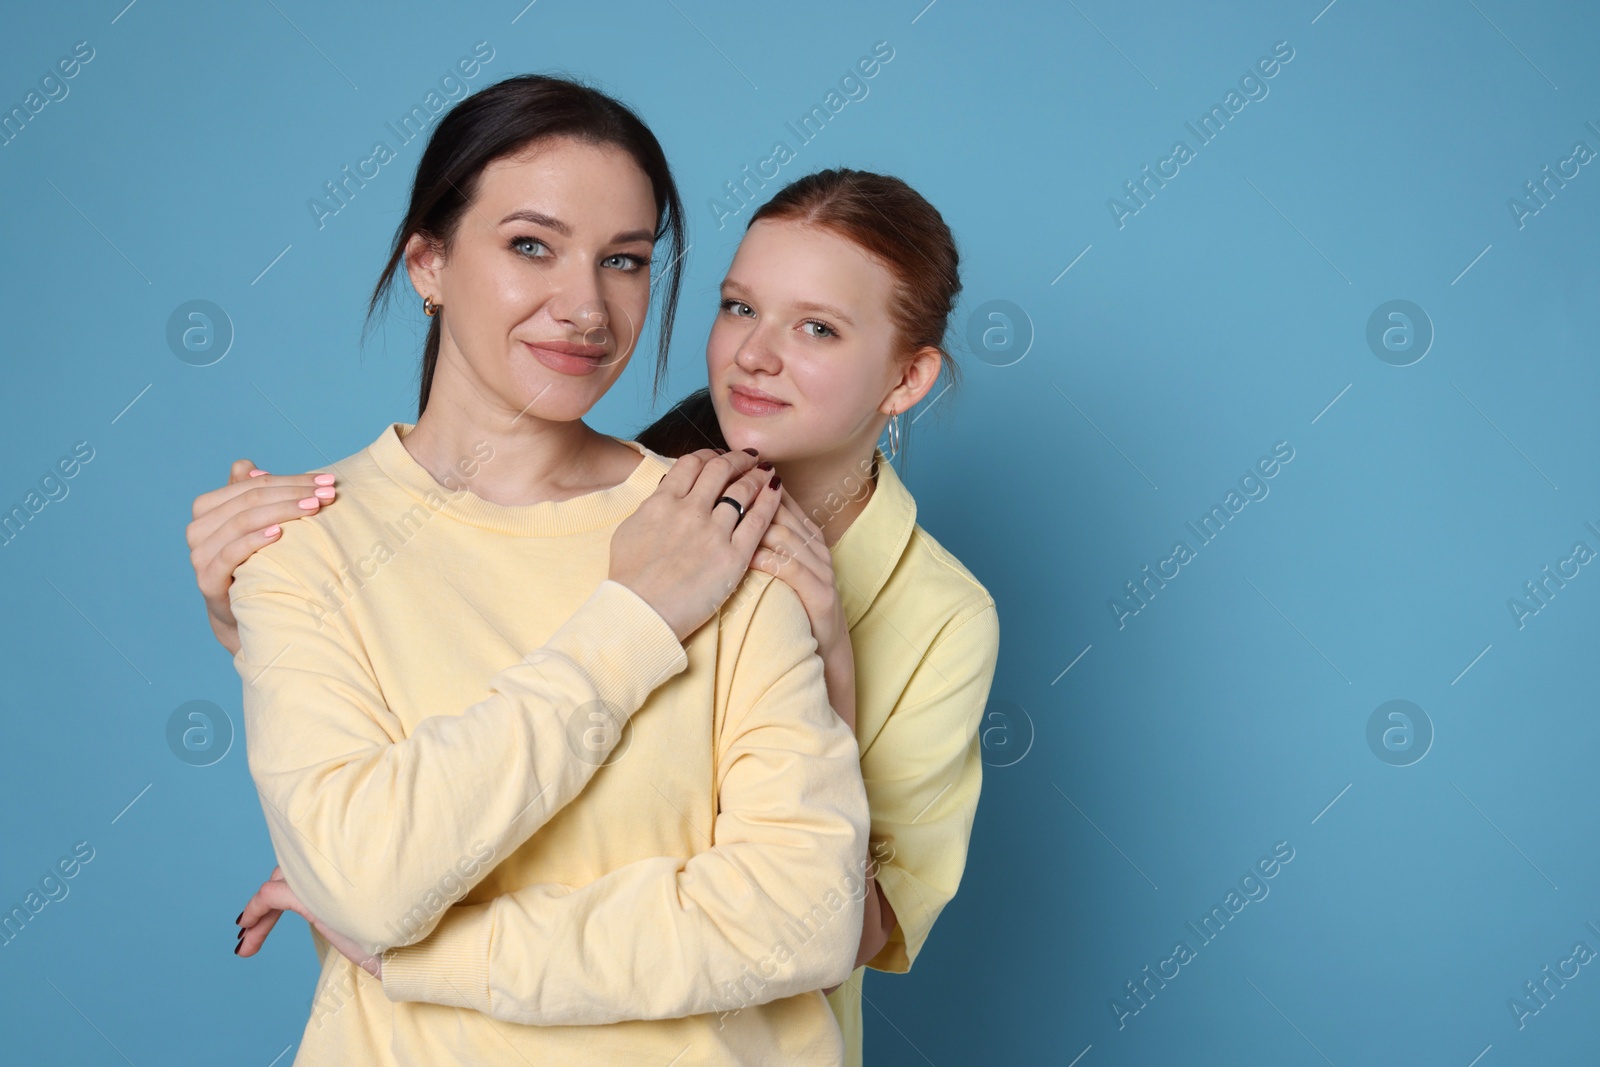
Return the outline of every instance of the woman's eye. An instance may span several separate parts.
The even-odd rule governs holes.
[[[722,301],[721,306],[723,310],[740,317],[745,317],[748,315],[753,315],[753,309],[743,302],[735,299],[729,299]]]
[[[634,272],[648,265],[649,260],[639,256],[628,254],[617,254],[604,259],[602,264],[627,272]]]
[[[512,238],[509,246],[515,251],[523,252],[525,247],[532,249],[524,253],[532,258],[537,258],[548,250],[547,246],[542,242],[534,238],[526,236]]]
[[[837,334],[835,330],[826,324],[816,320],[808,320],[803,324],[803,328],[807,331],[809,335],[817,338],[836,336]],[[816,332],[810,330],[813,326]]]

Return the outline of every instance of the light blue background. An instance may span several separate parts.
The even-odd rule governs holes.
[[[480,40],[495,53],[472,87],[532,69],[583,74],[637,106],[667,147],[689,206],[692,245],[668,400],[703,383],[702,344],[738,225],[719,229],[709,202],[881,40],[895,56],[780,176],[842,163],[900,174],[940,207],[960,238],[967,286],[954,337],[988,300],[1012,301],[1013,348],[956,348],[967,382],[915,423],[907,472],[924,523],[997,598],[1004,640],[985,737],[988,766],[966,877],[911,975],[867,978],[867,1061],[878,1064],[1571,1064],[1594,1062],[1600,967],[1586,966],[1520,1030],[1506,1003],[1600,924],[1595,834],[1597,568],[1588,565],[1519,630],[1506,602],[1582,540],[1599,549],[1595,403],[1600,162],[1587,165],[1520,229],[1506,203],[1581,140],[1600,151],[1600,18],[1591,5],[1486,0],[980,5],[971,0],[765,5],[713,1],[330,6],[294,0],[226,5],[117,0],[8,9],[0,106],[10,109],[80,39],[96,56],[0,155],[7,249],[0,503],[8,511],[80,439],[96,456],[0,555],[4,585],[5,757],[0,905],[8,911],[81,839],[96,856],[0,955],[7,1056],[28,1063],[266,1064],[300,1040],[316,966],[303,923],[291,919],[255,960],[234,958],[232,917],[273,863],[241,743],[208,768],[179,762],[164,733],[180,703],[209,699],[238,721],[240,682],[208,630],[182,538],[191,502],[243,454],[281,472],[326,465],[413,414],[422,315],[409,304],[359,348],[362,313],[421,151],[415,141],[319,231],[306,204]],[[1108,604],[1280,440],[1295,459],[1123,629]],[[1295,859],[1123,1029],[1110,1005],[1280,840]],[[1295,57],[1121,229],[1106,203],[1170,146],[1280,40]],[[179,361],[164,340],[169,314],[193,298],[220,304],[237,334],[225,359],[201,368]],[[1420,304],[1437,334],[1425,359],[1392,367],[1367,347],[1367,318],[1392,298]],[[1420,763],[1391,767],[1367,746],[1367,718],[1391,698],[1415,701],[1437,733]],[[650,418],[643,359],[593,414],[593,425],[627,435]]]

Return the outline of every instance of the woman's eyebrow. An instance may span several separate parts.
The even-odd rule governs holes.
[[[564,237],[570,237],[572,232],[570,226],[558,219],[531,209],[522,209],[510,213],[500,221],[500,225],[516,220],[527,221],[550,229]],[[653,231],[640,229],[623,232],[613,237],[610,243],[615,244],[630,243],[640,241],[654,243],[655,237]]]
[[[563,236],[571,236],[571,228],[563,222],[551,216],[529,209],[520,209],[509,214],[500,221],[500,225],[515,220],[522,220],[546,227]]]

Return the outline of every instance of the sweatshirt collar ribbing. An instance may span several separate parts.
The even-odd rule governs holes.
[[[463,488],[453,491],[438,482],[404,447],[401,438],[414,428],[414,424],[392,423],[367,450],[378,468],[405,491],[435,513],[447,515],[470,525],[514,536],[545,537],[571,535],[615,525],[629,516],[655,489],[672,462],[635,441],[612,437],[641,454],[642,460],[625,480],[614,486],[565,500],[511,506],[492,503]]]

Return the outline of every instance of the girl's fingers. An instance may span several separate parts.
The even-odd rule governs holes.
[[[199,566],[196,572],[198,586],[206,599],[221,599],[226,597],[233,580],[233,574],[243,562],[261,548],[276,541],[281,534],[281,523],[274,523],[262,529],[256,530],[225,544],[207,561]]]
[[[293,486],[310,490],[323,485],[333,485],[336,479],[332,473],[312,471],[303,474],[287,475],[275,475],[265,474],[254,477],[247,476],[242,481],[230,483],[198,496],[193,503],[192,518],[198,519],[243,493],[249,492],[265,487]]]
[[[337,496],[337,486],[312,484],[302,485],[266,484],[263,477],[230,500],[213,508],[189,524],[186,534],[192,549],[202,549],[220,533],[225,540],[232,540],[250,531],[263,528],[273,522],[300,517],[318,510],[322,504],[331,503]],[[305,506],[307,501],[315,502],[313,506]]]
[[[794,561],[820,581],[833,582],[832,563],[817,551],[815,542],[809,542],[789,528],[775,521],[764,534],[761,544],[781,560]]]
[[[800,599],[813,628],[826,609],[828,591],[817,576],[802,565],[767,548],[759,548],[752,559],[752,566],[774,576],[792,589]]]
[[[824,558],[829,558],[831,554],[823,537],[821,529],[804,514],[799,505],[789,494],[784,493],[774,523],[780,523],[800,535],[801,539],[814,544]]]
[[[238,459],[231,464],[228,484],[235,484],[249,480],[251,475],[257,469],[253,461],[246,459]]]

